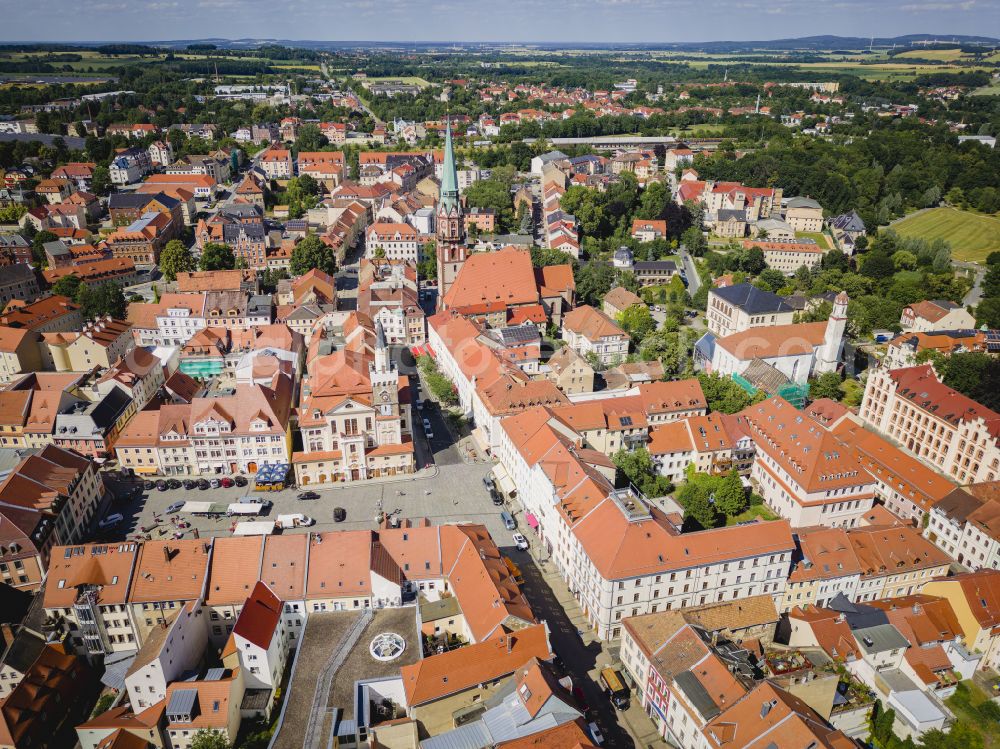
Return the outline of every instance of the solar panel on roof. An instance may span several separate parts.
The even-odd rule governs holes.
[[[172,695],[166,711],[169,716],[190,716],[192,712],[198,696],[198,691],[195,689],[184,689],[180,690],[176,690]]]

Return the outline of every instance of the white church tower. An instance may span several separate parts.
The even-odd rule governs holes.
[[[817,358],[814,370],[815,374],[820,374],[836,371],[841,357],[847,320],[847,310],[849,298],[845,291],[841,291],[835,298],[824,336],[824,342],[817,354]]]

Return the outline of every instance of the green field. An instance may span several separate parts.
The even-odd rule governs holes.
[[[913,215],[893,224],[891,228],[901,235],[922,238],[929,240],[940,238],[949,242],[952,247],[953,258],[961,261],[982,262],[990,252],[1000,250],[1000,217],[977,214],[948,207],[939,207]]]
[[[987,86],[976,89],[971,95],[976,96],[1000,96],[1000,84]]]
[[[414,76],[390,76],[388,77],[369,77],[363,80],[369,82],[375,82],[398,81],[404,84],[420,86],[422,89],[431,86],[430,82],[422,78]]]
[[[924,50],[920,49],[911,50],[895,56],[895,59],[910,59],[908,58],[946,61],[947,62],[958,60],[966,56],[961,49],[928,49]]]
[[[815,241],[818,246],[824,249],[831,249],[831,244],[829,239],[823,232],[796,232],[796,238],[811,239]]]

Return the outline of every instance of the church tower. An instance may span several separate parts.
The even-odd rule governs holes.
[[[824,341],[818,352],[815,368],[815,373],[820,374],[836,371],[840,360],[847,320],[847,310],[849,298],[845,291],[841,291],[835,298],[824,336]]]
[[[376,325],[376,338],[374,354],[374,360],[369,367],[369,374],[372,390],[373,406],[378,412],[380,416],[398,416],[399,412],[398,391],[398,373],[395,366],[390,357],[390,351],[388,347],[382,322],[378,321]]]
[[[450,125],[450,119],[446,126],[446,137],[440,195],[436,216],[438,303],[439,309],[446,293],[453,283],[466,259],[467,253],[465,242],[464,217],[460,198]]]

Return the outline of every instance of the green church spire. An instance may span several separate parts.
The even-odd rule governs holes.
[[[440,195],[441,207],[449,212],[457,206],[459,201],[459,193],[457,176],[449,117],[446,123],[446,135],[443,170]]]

